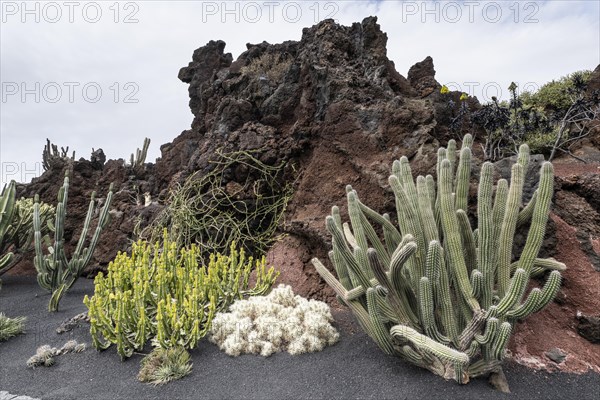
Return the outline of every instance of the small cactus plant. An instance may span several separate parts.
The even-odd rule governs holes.
[[[26,363],[27,367],[34,368],[40,366],[51,367],[56,363],[55,357],[70,353],[82,353],[87,347],[85,343],[79,343],[75,340],[69,340],[59,349],[51,347],[50,345],[42,345],[36,350],[36,354],[29,358]]]
[[[521,209],[524,176],[529,160],[529,151],[526,145],[521,146],[517,162],[513,165],[510,186],[506,180],[499,180],[493,197],[493,165],[488,162],[483,164],[480,177],[477,207],[477,228],[472,229],[466,213],[471,169],[471,135],[465,135],[458,164],[456,158],[456,143],[452,141],[438,152],[437,189],[432,176],[420,176],[414,181],[406,156],[394,162],[389,182],[395,196],[399,229],[393,224],[388,214],[380,215],[360,201],[355,190],[347,186],[348,211],[351,222],[342,224],[339,208],[335,207],[326,219],[327,230],[332,234],[333,249],[329,255],[337,273],[337,278],[316,258],[312,260],[317,271],[336,292],[342,302],[350,307],[364,329],[385,353],[401,357],[446,378],[465,384],[473,377],[500,371],[507,344],[515,322],[543,308],[553,299],[560,287],[563,264],[551,259],[537,259],[545,231],[553,190],[553,167],[549,162],[541,165],[539,185],[531,202]],[[531,222],[526,244],[516,262],[512,262],[513,240],[517,227]],[[525,296],[530,276],[551,269],[544,287],[533,289]],[[381,240],[373,224],[379,225],[385,239]]]
[[[5,313],[0,313],[0,342],[5,341],[24,332],[25,327],[26,317],[20,317],[12,318],[6,317]]]
[[[112,183],[110,186],[108,195],[100,212],[96,229],[88,247],[84,247],[87,237],[92,217],[96,208],[95,192],[92,193],[90,202],[82,231],[75,249],[70,259],[67,258],[64,246],[64,230],[68,197],[69,181],[67,174],[62,187],[59,191],[54,226],[54,244],[48,248],[48,254],[44,254],[42,245],[41,216],[41,206],[37,198],[34,205],[33,219],[35,250],[34,264],[37,271],[37,279],[40,286],[52,293],[48,308],[49,311],[57,311],[61,297],[71,288],[91,259],[101,233],[109,221],[109,209],[112,198]]]
[[[165,384],[182,378],[191,373],[193,365],[190,361],[190,356],[186,349],[180,346],[168,349],[156,348],[149,354],[142,359],[140,371],[138,375],[138,380],[147,383],[152,384],[156,386]]]

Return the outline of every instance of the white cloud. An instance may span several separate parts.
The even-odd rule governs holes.
[[[399,72],[405,76],[411,65],[431,54],[434,59],[438,81],[445,83],[455,82],[469,92],[468,82],[479,86],[472,92],[482,100],[481,88],[485,85],[498,85],[506,98],[506,88],[513,80],[522,86],[530,81],[538,85],[579,69],[593,69],[600,61],[600,7],[597,1],[548,1],[500,2],[349,1],[295,2],[149,1],[119,2],[118,16],[113,2],[96,2],[103,13],[97,23],[87,22],[95,17],[95,4],[82,1],[73,10],[73,23],[69,22],[68,7],[65,2],[28,2],[29,15],[23,12],[21,1],[3,1],[0,31],[0,67],[4,98],[1,103],[0,141],[1,180],[30,180],[34,170],[40,171],[41,152],[47,137],[60,146],[68,146],[87,159],[92,148],[102,147],[109,158],[128,158],[148,135],[152,140],[149,155],[150,161],[159,156],[159,146],[189,127],[192,119],[188,106],[187,86],[177,79],[178,70],[190,61],[193,50],[212,40],[223,39],[234,58],[246,49],[246,43],[268,42],[273,43],[301,39],[302,29],[330,15],[345,26],[376,14],[382,29],[388,36],[388,57],[394,61]],[[30,90],[39,81],[41,99],[37,104],[33,94],[27,94],[23,103],[20,94],[8,95],[4,91],[24,82]],[[87,101],[82,89],[87,82],[102,88],[102,96],[96,104]],[[68,82],[79,82],[70,103]],[[56,85],[63,90],[57,103],[46,101],[55,96]],[[48,22],[55,17],[56,4],[63,14],[57,23]],[[137,19],[138,23],[123,23],[127,16]],[[128,93],[138,103],[124,102]],[[91,86],[88,96],[95,96]]]

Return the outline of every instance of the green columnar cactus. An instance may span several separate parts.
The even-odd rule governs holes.
[[[396,355],[446,378],[465,384],[473,377],[499,371],[514,322],[540,310],[552,300],[560,287],[563,264],[551,259],[537,258],[545,232],[553,190],[553,169],[551,163],[544,163],[541,168],[539,184],[530,204],[521,209],[524,176],[530,156],[527,145],[521,146],[517,163],[513,166],[510,187],[505,179],[498,181],[494,197],[492,164],[484,163],[481,170],[477,206],[477,227],[473,230],[467,216],[469,182],[470,178],[472,136],[466,135],[460,153],[460,160],[456,159],[456,143],[451,141],[447,148],[438,150],[437,188],[431,176],[413,178],[406,157],[394,163],[389,181],[395,196],[399,229],[391,223],[389,216],[380,215],[362,203],[353,189],[347,186],[348,209],[350,224],[342,223],[338,207],[333,207],[331,216],[326,217],[326,226],[332,237],[333,250],[329,257],[337,273],[338,279],[316,258],[311,261],[318,272],[336,292],[340,301],[350,307],[361,325],[385,353]],[[513,263],[512,245],[516,229],[530,222],[525,248]],[[543,288],[535,288],[525,297],[529,277],[551,271]],[[383,232],[384,241],[380,241],[377,231]]]
[[[74,161],[75,157],[75,151],[73,151],[71,157],[68,156],[69,147],[61,147],[60,151],[58,150],[58,146],[51,143],[49,139],[47,139],[47,143],[43,150],[42,159],[42,165],[45,171],[49,170],[59,162],[66,160]]]
[[[8,187],[4,187],[0,196],[0,244],[4,243],[4,238],[8,231],[12,222],[15,209],[15,205],[16,185],[15,181],[11,181]],[[13,257],[13,253],[9,252],[5,254],[0,254],[0,271],[6,268],[11,262]]]
[[[71,288],[91,259],[100,236],[104,228],[109,223],[109,209],[112,198],[112,183],[99,215],[97,226],[88,247],[83,248],[87,238],[91,220],[96,208],[95,191],[91,196],[89,207],[77,245],[70,259],[66,255],[64,245],[64,230],[67,204],[68,198],[69,178],[65,175],[63,187],[59,190],[54,227],[54,245],[48,247],[48,254],[44,254],[42,246],[41,217],[41,207],[37,197],[34,206],[33,219],[35,250],[34,264],[37,271],[37,279],[40,286],[52,293],[48,308],[49,311],[57,311],[61,297]]]
[[[12,248],[18,253],[30,250],[33,240],[34,233],[32,217],[34,208],[34,200],[29,198],[22,198],[14,202],[14,209],[12,215],[12,220],[4,231],[3,237],[0,238],[0,254],[6,253],[7,249]],[[53,229],[52,220],[55,212],[55,208],[45,203],[41,203],[40,208],[41,232],[44,237]],[[2,275],[15,265],[15,262],[0,265],[0,275]]]
[[[149,147],[150,143],[150,139],[145,137],[143,145],[141,151],[138,147],[134,156],[133,152],[130,157],[130,161],[131,165],[136,172],[143,168],[147,155],[147,151]]]

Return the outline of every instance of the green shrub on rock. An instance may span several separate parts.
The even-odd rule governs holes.
[[[349,306],[364,329],[385,353],[401,357],[446,378],[465,384],[470,378],[494,372],[500,373],[506,346],[515,322],[545,307],[554,297],[560,287],[562,263],[537,257],[544,236],[553,190],[553,167],[549,162],[541,165],[539,186],[529,204],[521,209],[524,176],[529,160],[529,152],[526,145],[521,146],[517,164],[513,165],[510,186],[506,180],[499,180],[493,197],[493,166],[488,161],[482,165],[477,200],[477,229],[472,229],[466,213],[471,169],[471,136],[466,135],[457,163],[453,142],[438,151],[437,187],[432,176],[420,176],[414,181],[406,156],[394,163],[389,181],[395,195],[399,229],[391,221],[388,215],[380,215],[360,201],[356,192],[348,185],[347,193],[350,224],[343,223],[337,206],[326,220],[327,229],[332,235],[333,250],[329,255],[337,273],[337,280],[318,259],[312,259],[317,271],[336,292],[343,303]],[[517,228],[521,229],[528,221],[530,226],[525,248],[513,264],[512,259],[513,239]],[[526,295],[530,275],[552,268],[543,288],[534,288]],[[383,241],[377,233],[378,227],[383,234]]]

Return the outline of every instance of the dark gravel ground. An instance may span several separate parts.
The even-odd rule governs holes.
[[[93,281],[80,279],[72,290],[62,299],[60,312],[49,314],[46,310],[49,295],[40,289],[33,278],[5,277],[0,295],[0,310],[10,316],[27,316],[27,333],[0,344],[0,390],[45,399],[287,399],[369,398],[380,399],[476,399],[600,399],[600,375],[591,373],[580,375],[536,372],[516,364],[507,363],[505,371],[512,393],[503,394],[494,390],[485,379],[477,379],[464,386],[457,385],[381,352],[361,330],[347,311],[334,313],[342,336],[339,343],[319,353],[296,356],[280,353],[267,358],[249,355],[233,358],[219,351],[217,347],[205,340],[191,353],[194,365],[192,374],[183,379],[161,387],[155,387],[138,382],[136,377],[142,355],[136,355],[122,363],[113,347],[101,353],[91,348],[80,354],[69,354],[58,357],[55,365],[51,368],[39,367],[33,370],[26,368],[25,363],[39,345],[48,344],[59,348],[70,338],[90,345],[89,324],[83,323],[70,332],[59,335],[55,331],[62,321],[86,310],[82,302],[83,295],[93,293]]]

